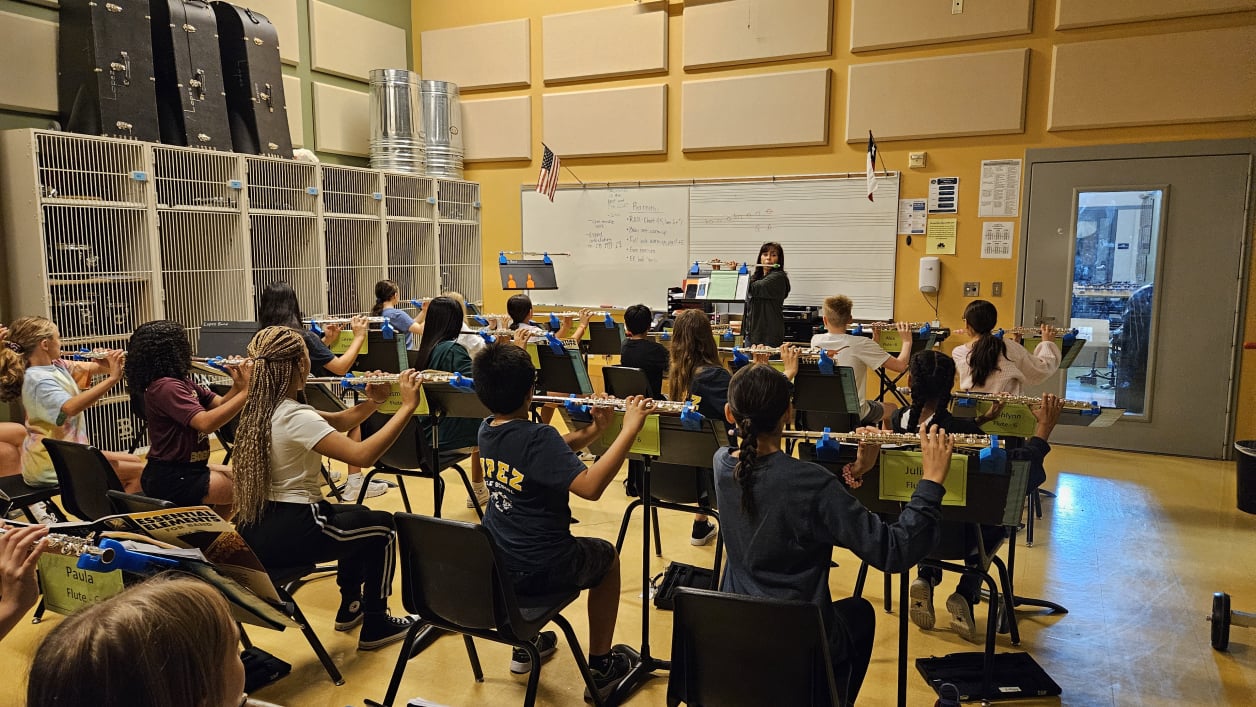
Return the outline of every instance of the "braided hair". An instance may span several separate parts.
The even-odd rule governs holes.
[[[1006,357],[1007,348],[1003,340],[990,334],[996,324],[998,315],[996,307],[987,300],[975,300],[966,307],[963,317],[968,326],[978,336],[972,343],[968,358],[973,382],[977,386],[983,385],[991,374],[1000,369],[1000,358]]]
[[[261,521],[271,482],[271,459],[272,419],[279,404],[285,399],[295,377],[301,373],[301,365],[308,355],[301,335],[293,329],[281,326],[270,326],[258,332],[248,346],[248,354],[255,362],[246,402],[240,415],[233,456],[236,515],[235,520],[238,525],[248,525]]]
[[[741,487],[741,509],[753,520],[757,514],[757,507],[754,499],[755,471],[759,435],[774,432],[789,409],[791,398],[791,385],[786,377],[769,365],[753,364],[741,368],[732,378],[728,394],[728,400],[740,439],[739,456],[734,472],[734,478]]]
[[[929,349],[914,354],[909,363],[910,388],[912,401],[909,414],[913,425],[918,425],[923,418],[922,410],[926,404],[935,403],[934,410],[944,410],[949,406],[956,373],[956,368],[954,360],[940,351]],[[904,419],[904,427],[908,423]]]
[[[376,282],[374,293],[375,291],[376,302],[370,312],[371,316],[381,316],[386,303],[399,293],[399,285],[393,280],[386,279]]]
[[[191,346],[185,329],[176,322],[168,320],[158,320],[145,323],[137,327],[128,343],[128,352],[124,368],[126,382],[133,408],[138,416],[146,419],[144,404],[144,395],[149,385],[163,377],[181,379],[189,377]]]
[[[49,319],[37,316],[19,318],[11,324],[7,338],[0,347],[0,401],[7,402],[21,398],[25,372],[29,362],[29,355],[45,340],[57,335],[56,325]]]

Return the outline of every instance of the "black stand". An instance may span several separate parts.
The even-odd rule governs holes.
[[[794,405],[797,415],[795,423],[796,429],[820,430],[827,427],[834,432],[852,431],[858,425],[860,405],[853,369],[849,367],[834,365],[832,373],[824,373],[814,364],[800,363],[794,386],[795,394]]]
[[[606,326],[604,322],[594,321],[589,323],[587,330],[589,337],[585,351],[588,355],[621,355],[625,338],[624,324],[616,322],[613,326]]]
[[[431,464],[437,487],[436,510],[435,517],[440,517],[443,498],[444,484],[439,474],[442,470],[440,452],[439,426],[441,421],[448,418],[457,419],[465,418],[482,420],[492,414],[483,404],[472,390],[458,389],[447,383],[423,383],[423,391],[428,400],[431,413],[433,436]],[[482,522],[483,514],[467,474],[455,464],[469,497],[475,502],[474,509]]]
[[[590,395],[594,392],[583,360],[578,351],[566,348],[562,354],[555,353],[546,343],[536,344],[539,363],[539,387],[544,390],[568,394]]]
[[[906,375],[906,371],[899,372],[892,378],[883,366],[875,370],[879,380],[879,391],[876,400],[884,402],[886,394],[891,395],[904,408],[911,404],[898,389],[898,383]],[[917,331],[913,331],[911,344],[913,356],[921,351],[933,348],[936,344],[949,338],[950,331],[946,329],[930,329],[928,333],[922,335]]]

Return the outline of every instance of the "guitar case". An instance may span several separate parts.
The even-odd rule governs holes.
[[[61,0],[58,35],[58,90],[59,118],[65,130],[85,134],[153,141],[160,138],[154,81],[154,68],[148,0]]]
[[[277,31],[265,15],[221,1],[212,3],[217,20],[232,142],[236,152],[292,158],[292,148],[283,85]]]
[[[207,0],[151,0],[152,40],[156,69],[157,102],[161,141],[166,144],[231,151],[232,144],[215,12]]]

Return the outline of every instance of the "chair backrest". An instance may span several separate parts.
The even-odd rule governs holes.
[[[324,412],[340,412],[348,407],[330,388],[321,384],[307,384],[303,390],[307,403],[317,410]]]
[[[828,647],[828,642],[819,608],[813,603],[752,597],[688,588],[678,588],[675,600],[671,671],[668,686],[668,703],[736,707],[771,704],[786,707],[832,707],[843,704],[845,695],[836,688]]]
[[[111,489],[106,494],[112,505],[114,514],[122,514],[141,513],[172,508],[176,507],[174,503],[169,501],[135,494],[130,494]]]
[[[715,508],[713,457],[722,444],[715,430],[722,427],[722,422],[708,419],[702,421],[700,430],[695,431],[684,427],[678,418],[660,417],[660,448],[663,455],[651,464],[651,487],[650,494],[653,498],[678,503],[696,503],[703,500],[710,508]]]
[[[84,520],[92,521],[113,514],[113,507],[107,496],[109,490],[123,491],[123,487],[109,461],[100,450],[92,446],[59,440],[45,439],[43,443],[49,454],[58,478],[63,504],[70,513]]]
[[[1,491],[0,492],[0,516],[7,516],[8,513],[12,506],[12,502],[8,495]]]
[[[607,366],[602,369],[603,374],[605,393],[620,398],[624,398],[635,395],[653,396],[647,376],[642,369],[622,366]]]
[[[399,546],[403,604],[407,612],[468,628],[483,630],[499,629],[510,621],[507,603],[514,604],[513,589],[500,578],[493,541],[486,528],[476,524],[399,512],[395,517]]]
[[[399,436],[377,461],[376,465],[406,470],[430,469],[431,453],[426,434],[418,418],[411,416]],[[364,438],[374,434],[389,422],[393,415],[376,412],[368,417],[361,425],[362,434]]]

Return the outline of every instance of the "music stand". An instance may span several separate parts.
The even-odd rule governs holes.
[[[586,330],[589,336],[585,352],[590,355],[620,355],[625,341],[625,332],[623,323],[614,322],[613,326],[608,326],[603,322],[590,322]]]
[[[795,395],[794,404],[796,413],[795,428],[800,429],[820,429],[827,427],[836,433],[854,430],[860,420],[860,408],[853,368],[834,365],[832,373],[823,373],[817,365],[801,363],[794,384]]]
[[[539,376],[538,387],[544,390],[569,394],[590,395],[594,392],[586,367],[579,351],[565,348],[563,354],[556,354],[547,344],[537,344],[536,348],[539,364]]]
[[[440,422],[447,418],[459,419],[464,418],[481,420],[492,415],[472,389],[457,388],[448,383],[424,382],[422,387],[431,415],[432,442],[431,447],[431,461],[434,474],[438,479],[442,468],[439,430]],[[460,473],[469,497],[474,499],[475,495],[467,475]],[[477,514],[482,519],[483,513],[477,502],[475,506]]]
[[[893,396],[903,408],[911,405],[904,395],[898,391],[898,383],[906,375],[906,371],[898,372],[892,379],[883,366],[876,369],[879,382],[878,401],[884,401],[887,393]],[[927,333],[922,334],[919,330],[912,330],[912,356],[922,351],[933,348],[937,344],[949,338],[950,330],[943,328],[930,328]],[[874,340],[878,337],[873,336]]]
[[[358,354],[351,368],[355,371],[374,371],[378,370],[387,373],[399,373],[410,366],[407,354],[404,333],[395,333],[392,340],[385,339],[382,331],[368,330],[365,351]]]
[[[554,265],[548,258],[541,260],[524,260],[508,261],[503,255],[499,261],[499,271],[502,289],[514,291],[519,290],[553,290],[558,288]]]
[[[641,395],[652,398],[656,393],[650,391],[649,381],[642,369],[622,366],[606,366],[602,369],[605,393],[618,398],[626,398],[633,395]]]

